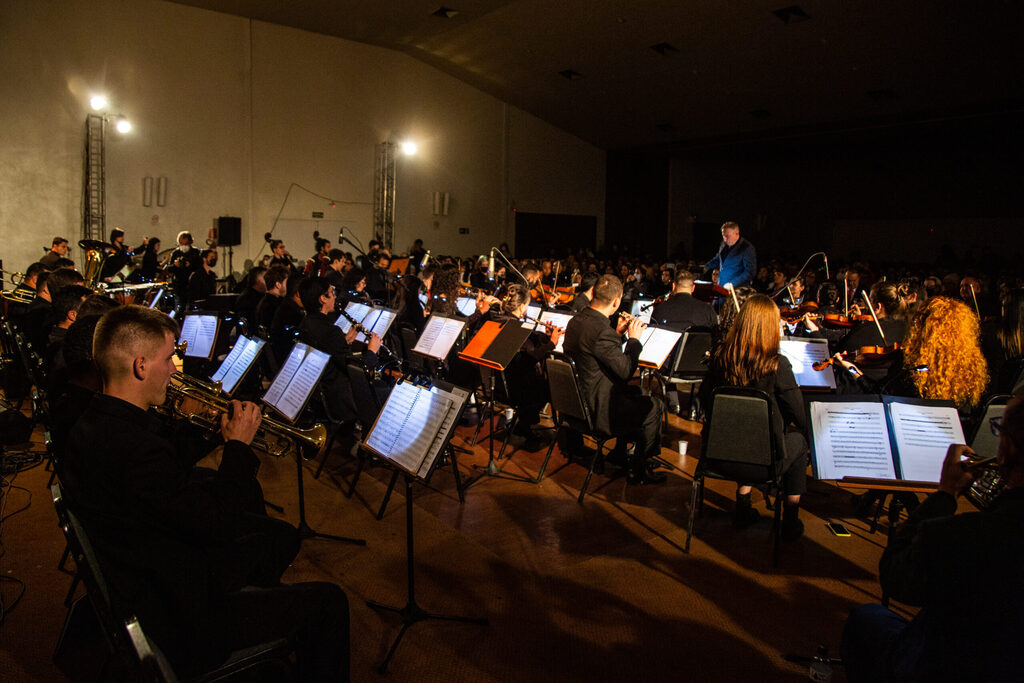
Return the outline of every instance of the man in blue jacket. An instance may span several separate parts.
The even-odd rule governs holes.
[[[755,248],[751,242],[741,237],[739,225],[731,221],[723,224],[721,228],[723,240],[716,255],[708,261],[705,267],[708,272],[719,268],[718,284],[724,286],[730,283],[735,287],[746,285],[752,281],[757,269]]]

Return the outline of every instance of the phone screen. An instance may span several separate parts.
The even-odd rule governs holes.
[[[834,535],[844,537],[851,535],[845,526],[839,523],[835,522],[828,522],[826,525],[828,528]]]

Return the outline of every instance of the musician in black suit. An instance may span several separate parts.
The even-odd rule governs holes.
[[[594,286],[597,282],[598,278],[597,274],[588,272],[581,280],[578,288],[578,292],[573,301],[570,309],[573,314],[577,313],[589,307],[592,301],[593,291]]]
[[[175,440],[178,430],[169,429],[150,409],[164,402],[173,366],[176,324],[163,313],[138,306],[122,306],[103,315],[94,336],[94,356],[103,378],[103,394],[95,396],[70,433],[64,470],[67,501],[89,535],[108,586],[116,618],[134,614],[180,675],[191,676],[218,665],[234,650],[278,638],[295,638],[299,671],[308,680],[348,680],[348,619],[346,595],[335,585],[326,583],[280,585],[280,577],[298,551],[298,530],[283,521],[266,518],[256,474],[259,462],[249,446],[262,420],[257,405],[232,401],[233,415],[221,415],[221,433],[225,442],[220,466],[215,472],[195,470],[193,453],[179,451]]]
[[[692,327],[703,327],[710,328],[716,325],[718,321],[717,315],[711,305],[692,297],[695,279],[694,275],[685,271],[680,271],[675,277],[672,288],[672,295],[668,300],[654,306],[651,318],[653,322],[671,329],[682,332]]]
[[[627,384],[637,368],[642,346],[640,340],[643,324],[636,319],[620,320],[614,328],[609,324],[609,316],[615,313],[621,304],[623,289],[621,281],[613,275],[602,275],[594,287],[591,306],[573,317],[567,325],[563,346],[565,353],[575,361],[582,392],[598,429],[607,433],[628,434],[635,439],[635,450],[629,461],[628,483],[659,483],[665,481],[665,474],[653,471],[649,460],[660,453],[663,405],[659,398],[641,395],[639,388]],[[623,333],[628,337],[623,351]]]

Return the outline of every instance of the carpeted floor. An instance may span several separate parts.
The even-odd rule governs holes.
[[[836,656],[844,618],[853,605],[878,600],[877,564],[885,542],[885,527],[871,535],[870,521],[849,516],[849,492],[813,481],[804,506],[805,538],[784,546],[779,569],[771,567],[770,514],[756,491],[755,503],[765,515],[753,528],[737,532],[730,522],[734,485],[711,481],[689,555],[683,552],[694,458],[677,455],[677,441],[687,439],[690,453],[699,453],[698,425],[672,417],[663,439],[663,455],[681,468],[660,486],[626,486],[623,478],[595,475],[583,505],[575,500],[586,470],[566,463],[556,448],[547,477],[540,485],[489,477],[471,487],[460,505],[450,468],[438,470],[428,487],[413,485],[417,604],[433,612],[489,618],[488,626],[435,621],[417,624],[406,634],[384,679],[407,681],[801,680],[808,668],[783,661],[786,653],[809,655],[822,643]],[[405,496],[399,484],[381,521],[375,519],[391,472],[380,467],[364,473],[351,500],[345,497],[356,464],[338,447],[319,480],[313,480],[317,462],[304,462],[308,522],[319,531],[367,539],[366,548],[324,539],[308,539],[284,581],[331,580],[342,586],[351,600],[353,681],[382,679],[376,669],[402,624],[398,616],[373,610],[364,603],[370,599],[400,605],[406,601]],[[72,577],[56,568],[64,545],[45,485],[49,474],[41,466],[18,474],[4,493],[5,515],[28,503],[28,508],[3,521],[0,573],[25,582],[24,597],[0,624],[0,681],[65,681],[51,658],[66,612],[62,602]],[[285,507],[284,518],[298,522],[295,460],[264,457],[260,476],[268,499]],[[517,451],[506,464],[507,472],[535,475],[545,454]],[[487,461],[486,438],[468,454],[458,454],[463,473]],[[824,526],[827,519],[841,519],[853,536],[836,538]],[[14,582],[0,582],[5,608],[17,594]],[[460,426],[453,443],[466,447],[473,430]],[[834,680],[845,680],[839,667]]]

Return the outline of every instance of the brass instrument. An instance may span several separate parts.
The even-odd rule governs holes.
[[[308,460],[316,458],[326,443],[326,428],[320,423],[308,429],[301,429],[271,417],[264,413],[256,435],[251,445],[256,449],[278,457],[285,455],[294,443],[303,458]],[[220,382],[212,383],[180,373],[175,373],[167,389],[170,410],[196,425],[213,432],[220,430],[220,421],[183,410],[183,402],[187,399],[192,399],[222,414],[230,410],[230,400],[220,396]]]
[[[20,272],[4,270],[3,268],[0,268],[0,278],[5,276],[9,277],[11,284],[16,285],[22,284],[25,278],[25,274]]]
[[[2,298],[10,303],[27,304],[31,304],[35,297],[34,293],[32,293],[22,290],[4,290],[2,293]]]
[[[85,253],[85,262],[83,270],[84,285],[91,289],[95,289],[102,271],[102,268],[110,249],[113,249],[112,245],[96,240],[83,239],[79,241],[79,246]]]
[[[964,494],[971,503],[981,510],[985,510],[991,505],[992,501],[1000,495],[1005,485],[1004,478],[997,460],[992,458],[973,463],[967,462],[967,468],[977,468],[978,474],[975,479],[967,489]]]

